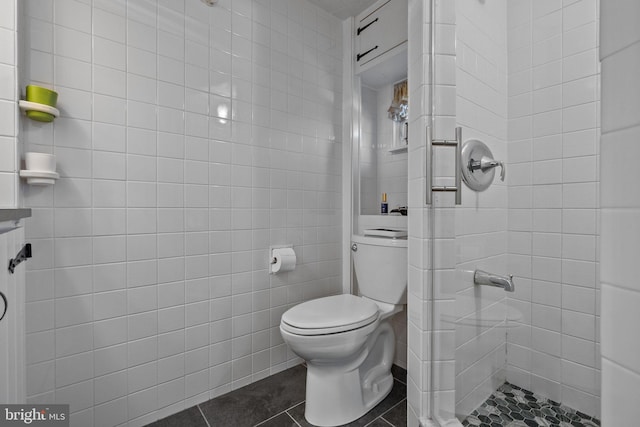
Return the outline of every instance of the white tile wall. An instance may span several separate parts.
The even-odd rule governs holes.
[[[18,190],[18,153],[20,148],[18,137],[18,90],[19,58],[17,45],[18,39],[18,30],[22,28],[22,23],[19,19],[22,6],[18,1],[10,0],[2,3],[0,22],[0,208],[14,208],[19,206]],[[25,354],[26,348],[24,339],[26,324],[24,320],[25,282],[25,263],[16,268],[14,274],[10,274],[6,268],[0,273],[0,290],[7,298],[7,312],[0,326],[0,369],[1,384],[0,389],[0,400],[9,403],[23,403],[26,395]],[[11,231],[3,230],[0,234],[0,258],[7,260],[16,256],[25,243],[25,232],[22,227]]]
[[[455,238],[456,266],[456,281],[445,286],[454,290],[451,294],[455,308],[456,325],[455,385],[456,417],[463,419],[489,397],[496,387],[504,382],[506,375],[506,335],[504,331],[507,310],[505,293],[498,289],[486,287],[479,288],[473,284],[473,271],[480,269],[501,274],[507,274],[507,188],[496,173],[494,184],[485,192],[475,193],[463,185],[462,206],[441,215],[436,214],[435,222],[436,232],[446,235],[449,228]],[[456,34],[456,85],[452,87],[456,101],[456,125],[463,127],[463,140],[480,139],[488,145],[497,159],[505,159],[507,154],[506,122],[507,118],[507,53],[506,27],[507,1],[486,3],[470,2],[456,2],[455,14]],[[452,163],[452,159],[443,161]]]
[[[640,35],[637,26],[633,24],[640,15],[636,2],[625,1],[618,3],[602,2],[600,30],[602,41],[600,56],[602,68],[602,136],[601,193],[602,212],[600,225],[602,242],[600,247],[602,294],[601,312],[602,318],[601,334],[602,342],[602,425],[623,425],[636,423],[640,413],[636,391],[640,384],[640,367],[638,356],[640,350],[635,339],[638,313],[637,304],[640,299],[640,288],[635,277],[635,263],[638,253],[640,207],[636,192],[628,191],[631,178],[627,166],[637,151],[636,139],[639,133],[637,94],[640,87],[632,76],[636,75],[640,66]]]
[[[0,165],[0,208],[12,208],[18,206],[18,198],[17,189],[18,185],[17,140],[17,124],[19,110],[17,105],[18,95],[17,85],[19,69],[18,62],[17,36],[19,27],[18,20],[18,11],[20,7],[16,1],[11,0],[2,5],[3,12],[0,21],[0,149],[1,156]]]
[[[72,426],[143,425],[276,372],[300,361],[284,345],[278,330],[280,315],[296,302],[341,292],[340,229],[342,61],[341,22],[309,3],[294,1],[219,1],[213,9],[196,0],[177,1],[131,0],[124,2],[62,0],[54,3],[29,0],[26,4],[26,30],[32,36],[24,51],[29,67],[20,80],[55,86],[62,115],[54,124],[21,123],[27,149],[57,154],[61,178],[53,188],[24,188],[25,203],[35,210],[26,230],[37,254],[27,273],[28,402],[71,402]],[[293,243],[299,259],[296,271],[271,277],[267,272],[268,245]]]
[[[430,340],[431,332],[426,315],[431,304],[432,293],[429,256],[425,249],[429,247],[429,227],[430,211],[424,205],[425,183],[424,179],[425,137],[425,129],[431,113],[427,108],[430,104],[425,102],[430,89],[428,65],[429,64],[430,12],[426,3],[420,0],[408,0],[408,31],[409,37],[408,46],[409,109],[411,113],[409,124],[408,201],[409,211],[407,220],[409,237],[408,245],[409,267],[408,277],[407,336],[408,342],[407,361],[408,379],[407,377],[408,425],[417,427],[421,421],[431,417],[433,395],[430,387],[431,373],[430,367],[431,353]]]
[[[411,116],[409,127],[409,274],[408,317],[408,425],[431,425],[430,419],[440,418],[443,422],[453,418],[455,413],[455,362],[456,334],[451,321],[454,298],[446,286],[433,286],[454,282],[456,261],[455,228],[453,222],[441,229],[445,232],[434,235],[431,226],[435,214],[452,220],[453,195],[435,194],[433,204],[439,208],[433,210],[425,206],[425,132],[427,125],[434,125],[436,139],[453,139],[456,108],[451,86],[455,83],[455,17],[454,2],[446,2],[439,5],[436,29],[436,42],[437,70],[435,87],[431,87],[429,66],[430,60],[430,11],[427,2],[409,1],[409,71],[410,93],[409,97]],[[443,177],[437,184],[449,183],[453,171],[445,166],[453,163],[452,155],[446,153],[435,161],[434,177]],[[442,313],[446,321],[431,322],[431,311]],[[436,97],[436,110],[431,112],[429,94],[432,90]],[[432,261],[431,247],[437,257]]]
[[[593,0],[583,0],[571,3],[554,0],[540,4],[527,1],[508,3],[508,14],[519,18],[508,23],[508,55],[519,62],[509,68],[509,141],[508,148],[509,170],[509,268],[516,276],[516,291],[508,302],[521,317],[508,331],[508,380],[589,414],[599,416],[600,375],[598,326],[599,322],[598,247],[598,205],[599,122],[597,115],[600,97],[598,65],[596,61],[598,46],[595,29],[598,23],[597,3]],[[514,353],[531,356],[511,358]]]

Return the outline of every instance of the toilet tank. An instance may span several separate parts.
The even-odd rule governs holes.
[[[407,276],[408,267],[407,248],[407,238],[376,237],[353,235],[352,240],[352,252],[354,267],[360,294],[369,298],[379,301],[392,304],[406,304]]]

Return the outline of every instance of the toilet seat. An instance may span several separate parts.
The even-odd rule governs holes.
[[[376,321],[379,316],[378,306],[372,301],[349,294],[343,294],[313,300],[297,305],[283,314],[281,324],[282,329],[292,334],[308,336],[334,334],[359,329]]]

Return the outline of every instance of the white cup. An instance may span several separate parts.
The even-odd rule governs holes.
[[[27,152],[25,155],[25,161],[26,169],[31,171],[52,172],[56,172],[56,159],[55,155],[45,153],[31,152]]]

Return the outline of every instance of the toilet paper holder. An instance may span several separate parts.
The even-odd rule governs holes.
[[[287,245],[275,245],[269,247],[269,274],[276,274],[280,272],[290,271],[294,269],[297,261],[295,252],[292,244]]]

